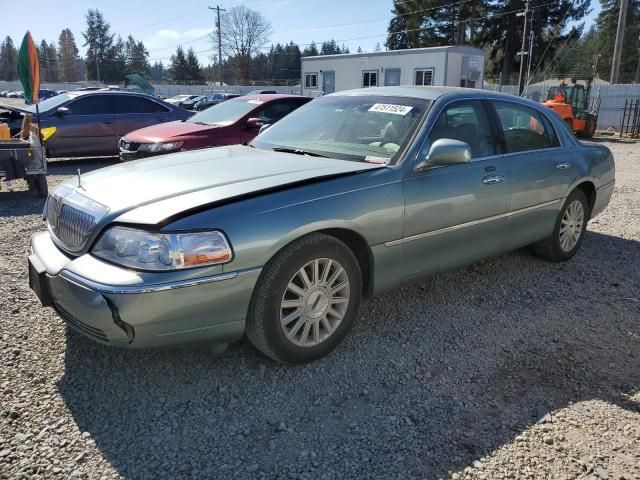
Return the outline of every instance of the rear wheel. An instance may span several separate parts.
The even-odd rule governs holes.
[[[45,198],[48,194],[48,187],[45,174],[38,174],[36,175],[30,175],[26,177],[27,184],[30,191],[40,198]]]
[[[573,257],[580,247],[583,240],[589,215],[588,201],[582,190],[574,190],[567,198],[558,216],[554,230],[551,236],[532,245],[534,250],[541,258],[556,262],[565,261]]]
[[[350,330],[355,320],[361,298],[362,283],[360,267],[356,258],[349,248],[341,241],[328,235],[316,233],[303,237],[284,248],[267,264],[260,278],[252,299],[248,316],[246,333],[253,345],[269,357],[280,362],[292,364],[309,362],[325,356],[338,346]]]
[[[596,127],[596,119],[590,117],[586,119],[585,128],[584,130],[580,132],[580,136],[583,138],[591,138],[595,135]]]

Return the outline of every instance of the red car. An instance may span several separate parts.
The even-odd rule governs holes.
[[[154,125],[127,133],[119,142],[121,161],[132,160],[160,154],[218,146],[248,143],[255,137],[262,126],[275,123],[294,110],[311,100],[311,98],[292,95],[270,94],[260,94],[234,98],[211,107],[185,120]]]

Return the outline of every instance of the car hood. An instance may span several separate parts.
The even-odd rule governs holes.
[[[66,181],[66,185],[80,190],[82,194],[107,207],[110,211],[105,220],[142,224],[155,224],[186,211],[255,193],[320,178],[385,167],[378,164],[340,160],[280,153],[243,146],[232,146],[198,150],[165,155],[116,165],[81,175],[79,188],[77,178]]]
[[[129,142],[140,143],[155,143],[175,140],[193,135],[201,135],[216,129],[221,128],[220,126],[179,121],[174,121],[155,125],[136,130],[125,135],[125,140]]]

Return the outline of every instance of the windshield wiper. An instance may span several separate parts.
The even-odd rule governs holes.
[[[295,148],[281,147],[276,147],[271,150],[277,152],[290,153],[294,154],[312,156],[314,157],[331,158],[330,156],[318,153],[311,151]]]

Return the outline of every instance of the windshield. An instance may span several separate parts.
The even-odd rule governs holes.
[[[38,107],[40,112],[45,112],[50,110],[55,109],[67,101],[76,97],[80,95],[76,94],[70,93],[63,93],[49,98],[45,100],[40,101]],[[36,111],[35,105],[30,105],[19,108],[35,113]]]
[[[191,117],[187,122],[194,123],[200,123],[224,126],[234,123],[259,105],[265,103],[261,100],[243,98],[239,98],[217,104]]]
[[[273,150],[294,150],[298,153],[306,153],[341,159],[388,164],[396,161],[429,107],[429,101],[414,98],[381,96],[347,95],[321,97],[296,110],[275,124],[256,138],[251,145],[257,148]]]

